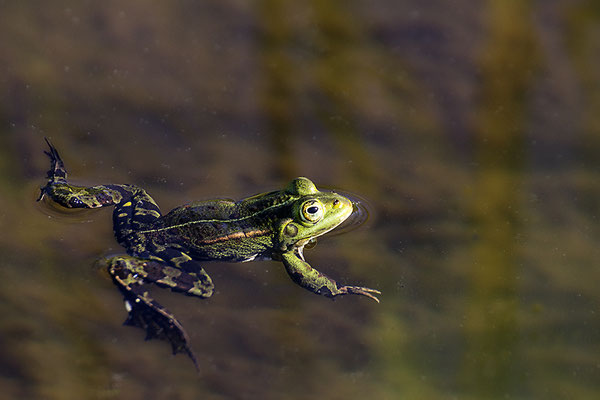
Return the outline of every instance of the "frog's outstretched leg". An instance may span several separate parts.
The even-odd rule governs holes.
[[[117,256],[108,260],[108,271],[116,285],[124,296],[128,316],[124,324],[141,328],[146,331],[146,340],[157,338],[169,342],[172,347],[173,354],[184,353],[188,355],[198,370],[197,359],[188,344],[189,340],[187,334],[182,326],[172,313],[150,297],[147,291],[143,289],[143,284],[147,282],[147,278],[152,275],[156,282],[160,283],[161,279],[157,279],[158,275],[165,267],[157,263],[128,256]]]
[[[126,185],[103,185],[91,187],[83,187],[72,185],[67,182],[67,172],[56,148],[45,138],[50,150],[45,152],[50,158],[51,162],[51,166],[47,174],[48,181],[46,185],[41,187],[41,191],[38,201],[47,196],[56,203],[67,208],[98,208],[106,206],[116,205],[120,202],[131,192],[131,188]]]
[[[91,209],[109,206],[116,206],[113,215],[115,236],[120,244],[129,249],[135,249],[135,244],[130,242],[132,238],[131,233],[149,228],[161,215],[160,209],[153,199],[142,189],[133,185],[118,184],[100,185],[89,187],[77,186],[67,183],[67,172],[56,148],[45,138],[50,150],[45,152],[50,157],[51,167],[47,173],[48,183],[42,187],[38,201],[46,197],[65,208],[86,208]]]
[[[379,303],[379,299],[374,295],[382,293],[377,290],[363,287],[353,286],[341,286],[334,280],[311,267],[307,262],[303,260],[297,250],[283,253],[282,260],[288,273],[294,282],[303,287],[315,293],[329,297],[333,297],[341,295],[354,294],[366,296],[374,300]]]

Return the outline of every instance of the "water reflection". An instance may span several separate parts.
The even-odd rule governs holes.
[[[465,323],[466,352],[462,380],[476,395],[500,397],[521,385],[520,378],[522,372],[518,347],[519,339],[518,312],[518,279],[521,262],[520,248],[522,240],[522,188],[524,184],[524,150],[526,122],[527,93],[532,90],[534,71],[538,65],[536,41],[533,28],[531,4],[527,2],[492,2],[488,10],[489,31],[481,73],[481,108],[478,112],[474,128],[477,135],[474,149],[477,164],[471,201],[474,240]]]

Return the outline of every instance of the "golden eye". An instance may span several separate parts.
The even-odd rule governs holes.
[[[319,221],[323,218],[324,212],[323,206],[321,202],[317,200],[309,200],[302,205],[302,209],[301,216],[304,221],[312,223],[315,223]]]

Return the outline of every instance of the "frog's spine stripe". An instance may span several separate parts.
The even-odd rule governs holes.
[[[239,218],[217,219],[197,219],[179,224],[176,224],[163,227],[143,230],[138,233],[149,233],[172,230],[177,230],[182,228],[199,224],[212,223],[229,223],[245,221],[254,218],[260,217],[260,214],[264,214],[268,215],[272,213],[273,209],[282,208],[288,206],[291,201],[280,204],[276,204],[268,207],[258,212],[247,215]]]

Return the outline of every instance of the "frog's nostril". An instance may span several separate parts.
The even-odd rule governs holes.
[[[339,205],[340,201],[337,199],[336,198],[333,202],[333,206],[335,207]]]

